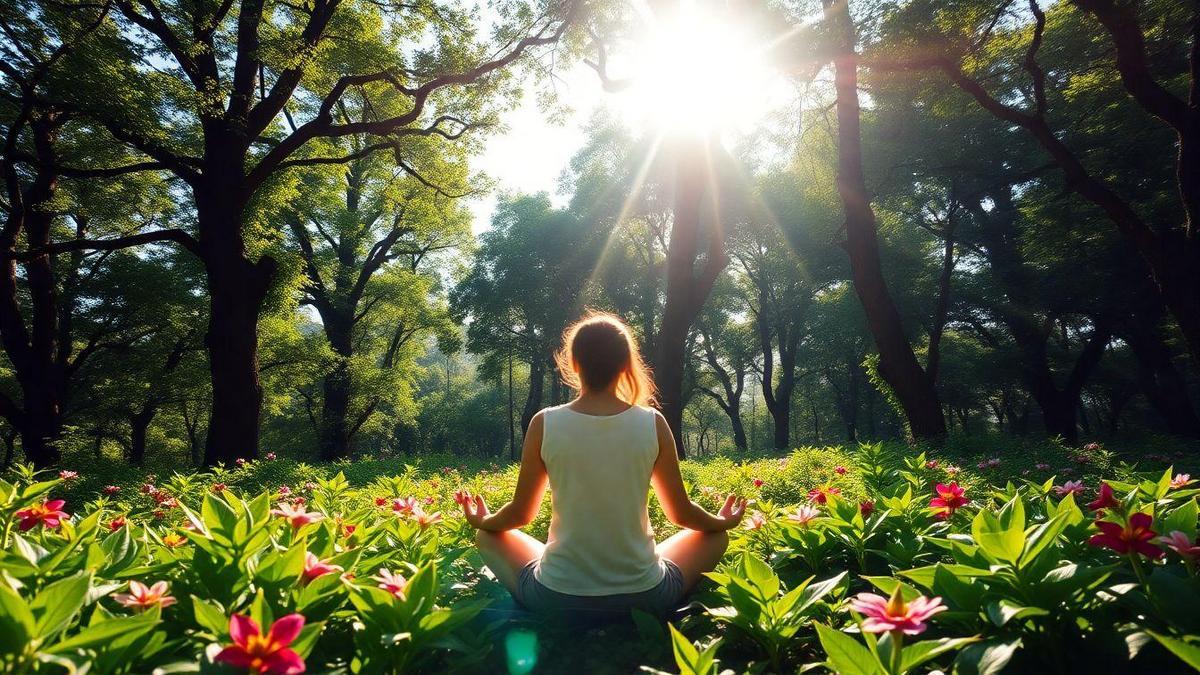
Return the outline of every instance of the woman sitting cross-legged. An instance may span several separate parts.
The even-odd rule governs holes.
[[[635,608],[662,615],[679,606],[685,595],[719,562],[729,542],[726,531],[739,525],[746,502],[730,494],[717,516],[690,501],[684,487],[672,434],[663,416],[648,406],[654,389],[628,326],[612,315],[592,313],[567,330],[556,361],[567,383],[579,392],[569,404],[544,409],[533,418],[526,432],[518,481],[512,501],[491,513],[481,496],[462,492],[455,494],[468,522],[479,530],[475,539],[485,563],[519,603],[534,611],[573,614],[617,614]],[[667,519],[683,529],[656,546],[647,511],[648,490],[653,486]],[[552,517],[546,545],[519,530],[536,517],[548,482],[552,497]]]

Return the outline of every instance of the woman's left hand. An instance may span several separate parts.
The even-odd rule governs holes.
[[[467,490],[455,492],[455,500],[462,508],[464,517],[470,525],[478,529],[482,529],[485,518],[490,514],[489,510],[482,495],[471,495]]]

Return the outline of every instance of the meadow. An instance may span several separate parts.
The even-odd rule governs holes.
[[[392,457],[318,466],[272,456],[202,473],[105,473],[104,467],[39,473],[18,464],[1,482],[0,651],[5,672],[570,672],[794,672],[817,668],[843,673],[958,672],[1181,672],[1200,667],[1200,580],[1197,576],[1198,465],[1177,449],[1118,454],[1093,443],[1078,450],[1052,444],[1002,450],[952,443],[935,454],[897,444],[798,449],[785,456],[684,462],[684,475],[694,500],[709,507],[730,490],[754,499],[722,565],[667,623],[637,612],[626,621],[595,626],[546,621],[520,611],[491,577],[472,547],[472,530],[455,510],[452,493],[465,485],[499,506],[512,491],[517,467],[432,457],[409,464]],[[660,538],[671,531],[651,498],[652,519]],[[543,537],[548,523],[548,502],[530,530]]]

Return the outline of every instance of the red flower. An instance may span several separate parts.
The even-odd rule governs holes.
[[[809,491],[808,496],[809,500],[821,504],[826,504],[830,495],[837,495],[841,493],[840,488],[825,486],[820,486]]]
[[[380,496],[376,496],[374,499],[375,506],[377,507],[386,505],[388,502],[388,498]]]
[[[115,485],[108,485],[103,488],[103,492],[108,495],[114,495],[120,492],[121,488]]]
[[[948,485],[939,483],[935,486],[937,496],[931,499],[929,505],[938,517],[944,519],[949,518],[958,509],[969,503],[969,499],[964,496],[965,490],[954,481]]]
[[[226,490],[227,488],[226,484],[222,483],[216,483],[211,486],[212,491],[216,493],[220,493]]]
[[[42,504],[34,505],[16,512],[15,517],[19,519],[19,531],[26,531],[39,524],[49,528],[57,528],[63,519],[69,518],[69,514],[60,509],[65,505],[65,500],[46,500]]]
[[[289,486],[285,485],[281,485],[278,490],[278,493],[282,496],[287,496],[291,494],[291,490]]]
[[[859,593],[850,603],[850,608],[866,617],[861,627],[864,632],[878,633],[899,631],[907,635],[916,635],[925,631],[927,627],[925,622],[934,615],[947,609],[941,602],[941,597],[931,598],[920,596],[907,603],[903,600],[899,584],[889,599],[870,593]]]
[[[409,515],[413,514],[418,505],[416,498],[409,496],[411,497],[399,498],[394,499],[392,503],[392,510],[397,513],[403,515]]]
[[[764,485],[764,481],[762,479],[756,478],[752,481],[755,488],[760,488]]]
[[[865,518],[869,517],[875,510],[875,502],[872,500],[865,500],[860,502],[860,513]]]
[[[235,613],[231,618],[229,634],[235,644],[225,647],[213,660],[255,673],[266,673],[289,675],[305,672],[305,664],[301,657],[288,646],[298,637],[306,621],[301,614],[295,613],[276,620],[264,637],[258,624],[251,618]]]
[[[847,467],[839,465],[834,468],[835,473],[839,475],[843,475],[847,473]]]
[[[1152,559],[1156,559],[1163,556],[1165,552],[1149,543],[1158,534],[1149,528],[1153,520],[1150,515],[1138,512],[1131,515],[1128,524],[1123,526],[1119,523],[1107,521],[1096,521],[1094,525],[1101,530],[1100,534],[1093,535],[1088,542],[1092,546],[1109,548],[1121,554],[1140,553]]]
[[[930,460],[925,463],[926,469],[932,470],[937,468],[939,464],[938,460]]]
[[[1097,499],[1087,505],[1092,511],[1099,511],[1106,508],[1118,507],[1121,504],[1115,499],[1113,489],[1106,483],[1102,482],[1099,488]]]
[[[161,509],[157,509],[152,512],[152,516],[156,519],[160,520],[165,518],[167,514],[165,510]]]
[[[119,516],[109,521],[108,526],[111,531],[115,531],[120,529],[126,525],[127,521],[123,516]]]

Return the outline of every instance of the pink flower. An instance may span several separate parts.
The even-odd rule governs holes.
[[[119,516],[109,521],[108,526],[111,532],[118,530],[124,527],[127,522],[123,516]]]
[[[760,488],[764,485],[764,481],[762,479],[756,478],[752,481],[755,488]]]
[[[1172,531],[1170,534],[1159,538],[1158,541],[1174,551],[1179,555],[1190,560],[1195,560],[1200,559],[1200,542],[1191,542],[1185,532],[1177,531]]]
[[[1042,462],[1038,462],[1040,463],[1035,464],[1035,468],[1041,471],[1049,470],[1051,468],[1050,464]]]
[[[409,515],[413,514],[415,510],[419,508],[416,497],[411,497],[399,498],[394,499],[392,503],[392,510],[397,513],[403,515]]]
[[[150,483],[145,483],[141,486],[140,491],[141,493],[151,495],[155,494],[158,490],[154,484]]]
[[[302,584],[307,584],[319,577],[331,573],[344,571],[341,566],[330,564],[325,561],[321,561],[317,556],[310,552],[306,552],[305,559],[304,570],[302,576]]]
[[[847,472],[847,467],[839,465],[834,468],[834,472],[839,475],[845,475]]]
[[[743,523],[743,527],[748,530],[759,530],[767,523],[767,519],[764,514],[759,511],[755,511],[749,515]]]
[[[148,587],[139,581],[131,580],[129,584],[129,594],[113,594],[113,599],[124,606],[139,611],[145,610],[155,606],[162,608],[175,604],[176,600],[174,597],[167,595],[168,585],[166,581],[159,581]]]
[[[839,488],[826,486],[820,486],[809,491],[808,496],[809,500],[821,504],[826,504],[830,495],[839,495],[841,492]]]
[[[425,505],[433,505],[436,500],[435,496],[431,495],[426,497],[425,497],[423,501]]]
[[[931,470],[937,468],[939,464],[938,460],[930,460],[925,463],[925,468]]]
[[[76,479],[79,475],[77,472],[69,470],[63,470],[59,472],[59,478],[64,481],[71,481]]]
[[[442,517],[440,512],[427,513],[422,509],[418,507],[413,511],[413,517],[423,531],[433,525],[442,521]]]
[[[955,476],[960,473],[962,469],[954,465],[950,465],[945,468],[945,472],[951,477]]]
[[[808,527],[813,520],[820,517],[821,513],[819,509],[810,505],[799,505],[794,512],[788,515],[787,519],[804,527]]]
[[[1082,481],[1066,481],[1063,485],[1054,487],[1053,489],[1057,496],[1062,497],[1072,494],[1082,494],[1085,490]]]
[[[160,505],[167,509],[178,508],[179,504],[176,498],[172,497],[167,497],[160,501]]]
[[[1100,445],[1095,442],[1091,442],[1083,446],[1083,449],[1090,452],[1094,452],[1100,450]]]
[[[103,492],[107,495],[115,495],[120,492],[121,488],[115,485],[107,485],[103,488]]]
[[[987,468],[995,468],[1000,466],[1001,462],[1000,458],[993,458],[986,461]]]
[[[14,515],[19,521],[19,530],[23,532],[29,530],[39,524],[47,528],[57,528],[63,520],[69,518],[69,514],[61,510],[65,504],[65,500],[48,500],[18,511]]]
[[[235,461],[235,465],[240,468],[240,467],[244,467],[247,462],[245,458],[237,458]]]
[[[278,490],[279,495],[283,496],[287,496],[291,494],[291,490],[289,486],[285,485],[281,485]]]
[[[935,486],[936,497],[932,498],[929,504],[939,518],[945,519],[951,516],[960,508],[967,504],[970,500],[964,496],[965,490],[954,481],[948,485],[939,483]]]
[[[875,510],[875,502],[872,500],[865,500],[860,502],[860,513],[865,518],[869,517]]]
[[[309,492],[314,491],[319,486],[315,483],[310,481],[304,484],[304,489]]]
[[[1185,474],[1176,474],[1172,479],[1169,486],[1174,489],[1182,488],[1191,482],[1190,474],[1183,473]]]
[[[1149,543],[1157,534],[1150,527],[1153,518],[1145,513],[1138,512],[1131,515],[1128,524],[1124,525],[1114,522],[1097,520],[1095,524],[1102,532],[1092,536],[1087,543],[1092,546],[1109,548],[1122,554],[1140,553],[1152,559],[1157,559],[1163,555],[1163,551]]]
[[[308,524],[321,521],[325,516],[319,512],[310,512],[306,511],[303,505],[295,505],[284,503],[280,503],[277,508],[271,511],[272,514],[286,519],[294,529],[298,529]]]
[[[1120,502],[1115,499],[1113,490],[1109,484],[1102,482],[1099,488],[1097,499],[1087,505],[1092,511],[1099,511],[1103,509],[1119,506]]]
[[[931,617],[949,608],[941,604],[941,597],[931,598],[920,596],[907,603],[903,600],[899,584],[889,599],[873,593],[859,593],[850,603],[850,608],[866,617],[861,627],[864,632],[879,633],[899,631],[907,635],[916,635],[925,631],[927,627],[926,621]]]
[[[299,496],[292,498],[291,503],[294,505],[302,505],[306,504],[306,500],[303,496]]]
[[[380,568],[378,574],[371,578],[378,582],[377,586],[398,598],[404,600],[409,582],[401,573],[393,573],[385,568]]]
[[[273,452],[269,452],[265,454],[265,459],[269,461],[274,460],[277,458],[277,454]]]
[[[228,664],[236,668],[243,668],[252,673],[268,673],[282,675],[290,675],[305,672],[305,664],[301,657],[288,646],[299,636],[306,619],[300,614],[294,613],[276,620],[264,637],[258,624],[253,619],[235,613],[231,618],[229,632],[234,644],[226,647],[215,657],[214,661]]]

